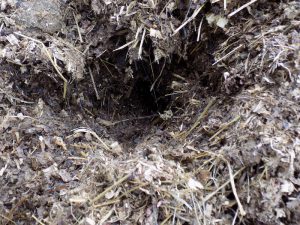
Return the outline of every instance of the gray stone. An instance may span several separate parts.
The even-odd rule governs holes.
[[[26,1],[21,1],[15,13],[14,18],[17,24],[26,28],[36,28],[40,29],[45,32],[49,33],[53,33],[61,30],[63,23],[63,13],[61,9],[63,3],[59,0],[28,0]]]

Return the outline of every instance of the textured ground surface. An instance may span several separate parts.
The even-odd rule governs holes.
[[[1,4],[0,53],[0,224],[160,224],[262,224],[267,225],[298,224],[300,217],[300,138],[299,5],[296,1],[258,1],[243,8],[247,1],[119,1],[45,1],[17,1],[3,0]]]

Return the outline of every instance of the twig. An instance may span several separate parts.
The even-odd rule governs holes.
[[[187,148],[196,151],[201,152],[205,152],[210,154],[224,161],[227,165],[229,173],[229,180],[227,181],[213,192],[211,193],[203,199],[203,203],[207,201],[215,195],[216,195],[216,193],[230,183],[234,195],[241,215],[245,217],[246,213],[241,203],[237,194],[236,188],[235,186],[234,179],[241,171],[245,169],[245,167],[242,168],[233,175],[232,172],[232,170],[230,164],[222,155],[208,151],[204,150],[198,150],[191,146],[187,146]]]
[[[74,19],[76,24],[79,37],[80,42],[83,43],[82,34],[81,36],[80,28],[78,24],[78,21],[74,12],[73,13]]]
[[[12,223],[16,225],[16,223],[14,221],[7,217],[1,214],[0,213],[0,217],[1,217]],[[4,224],[5,224],[5,223],[4,222]]]
[[[138,185],[139,186],[134,187],[131,189],[122,194],[119,198],[121,198],[127,195],[132,192],[141,188],[148,185],[148,183],[142,183]]]
[[[20,102],[22,103],[29,104],[34,104],[35,102],[26,101],[21,99],[17,97],[15,97],[11,94],[6,91],[5,91],[2,89],[0,89],[0,93],[3,94],[5,94],[7,97]]]
[[[197,42],[201,41],[200,40],[201,35],[201,31],[203,20],[204,17],[203,16],[199,25],[197,38]]]
[[[237,13],[239,12],[250,5],[256,2],[258,0],[253,0],[245,4],[228,15],[228,19],[229,18],[233,16]]]
[[[190,17],[181,25],[173,32],[172,36],[173,36],[178,33],[181,29],[194,19],[199,13],[200,13],[201,9],[206,5],[205,4],[201,5],[198,9],[195,9],[195,10],[191,17]]]
[[[111,215],[115,212],[115,208],[114,207],[110,209],[108,213],[105,213],[107,214],[103,216],[98,224],[108,224],[104,222],[109,219]]]
[[[145,37],[146,32],[146,28],[144,28],[141,41],[140,44],[138,54],[138,59],[142,59],[142,49]]]
[[[199,207],[196,206],[200,206],[198,204],[196,205],[195,197],[193,193],[194,192],[191,192],[191,196],[193,204],[194,213],[195,217],[195,221],[197,222],[197,225],[201,225],[200,220],[198,214],[199,214],[197,210],[198,208],[200,212],[201,212]]]
[[[4,26],[4,23],[2,21],[0,28],[0,33],[1,33]]]
[[[95,137],[102,145],[105,149],[106,150],[113,153],[117,154],[121,154],[119,153],[114,151],[108,146],[107,145],[97,134],[97,133],[93,131],[88,128],[80,128],[76,129],[72,132],[77,133],[83,132],[84,133],[88,133]]]
[[[229,162],[226,159],[226,161],[228,167],[230,179],[231,187],[234,195],[237,202],[238,206],[241,216],[245,216],[246,214],[245,210],[244,210],[242,205],[239,199],[236,189],[234,180],[234,176],[233,176],[231,167]]]
[[[165,57],[164,63],[159,75],[158,76],[153,83],[150,88],[150,92],[153,91],[154,87],[161,76],[164,70],[166,63],[166,59]]]
[[[95,90],[96,98],[98,100],[100,100],[100,97],[95,83],[92,71],[90,67],[88,67],[89,73],[91,77],[92,82],[94,90]]]
[[[141,184],[127,191],[120,196],[116,199],[114,199],[110,201],[109,201],[96,205],[92,206],[95,208],[98,208],[109,205],[114,204],[120,202],[123,197],[136,190],[140,189],[140,188],[145,186],[149,184],[147,183],[141,183]]]
[[[240,115],[236,117],[231,121],[222,126],[209,140],[210,141],[211,141],[216,137],[223,131],[236,122],[242,117]]]
[[[36,215],[32,215],[32,217],[35,221],[36,220],[37,223],[41,225],[46,225],[44,223],[40,221],[37,217],[34,216]]]
[[[99,200],[103,197],[110,191],[121,184],[122,183],[129,178],[132,174],[133,173],[130,173],[120,179],[115,183],[109,187],[97,196],[91,201],[93,203]]]
[[[243,44],[240,44],[240,45],[228,53],[224,56],[222,57],[218,60],[211,65],[215,65],[221,61],[229,56],[243,46]]]
[[[238,214],[238,209],[235,213],[235,215],[232,222],[232,225],[235,225]]]
[[[129,122],[129,121],[142,120],[152,118],[159,115],[160,114],[154,114],[152,115],[144,116],[132,118],[125,119],[117,121],[114,121],[114,122],[101,119],[99,119],[99,122],[100,124],[105,126],[108,127],[114,126],[120,123]]]
[[[228,184],[232,181],[228,180],[214,191],[208,195],[203,199],[203,202],[206,202],[214,196],[222,189],[228,185]],[[241,168],[240,170],[235,173],[232,177],[233,178],[235,178],[238,174],[244,170],[244,168]]]
[[[140,26],[137,30],[136,35],[135,33],[135,38],[131,41],[121,46],[116,49],[112,50],[114,51],[112,52],[121,50],[123,49],[133,44],[134,45],[129,48],[135,47],[138,43],[138,39],[139,35],[143,28],[143,26]],[[144,31],[145,33],[145,28]]]
[[[105,64],[108,64],[113,66],[115,65],[111,64],[108,62],[100,58],[101,63],[105,66],[106,69],[110,74],[112,77],[113,75],[111,71],[107,65]]]
[[[169,215],[165,218],[165,221],[164,219],[160,225],[165,225],[169,219],[174,215],[171,214]]]
[[[206,115],[209,110],[214,104],[216,100],[216,98],[213,98],[204,109],[202,113],[199,116],[197,120],[193,125],[188,131],[185,131],[179,134],[178,136],[183,139],[185,139],[196,127],[200,124],[202,120]]]
[[[133,40],[123,45],[118,48],[113,50],[113,52],[121,50],[125,48],[135,42],[137,40]]]

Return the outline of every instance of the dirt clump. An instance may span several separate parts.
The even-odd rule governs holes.
[[[33,0],[29,1],[21,1],[16,4],[17,8],[13,16],[13,18],[17,24],[22,26],[26,29],[27,28],[37,28],[44,32],[53,33],[61,30],[63,26],[64,22],[63,14],[63,10],[61,9],[62,3],[61,1],[44,1]]]

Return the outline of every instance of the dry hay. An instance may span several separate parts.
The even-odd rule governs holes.
[[[0,215],[2,224],[239,224],[296,224],[299,219],[299,154],[300,148],[299,131],[299,82],[299,6],[296,1],[283,3],[259,1],[211,1],[211,5],[200,1],[191,1],[189,5],[168,1],[74,1],[62,6],[65,11],[65,28],[60,35],[52,34],[52,30],[36,31],[28,30],[16,31],[14,17],[7,13],[14,11],[14,1],[3,1],[3,33],[1,51],[3,65],[0,88],[1,112],[0,128],[2,132],[0,155]],[[55,83],[46,83],[45,96],[60,98],[64,95],[56,87],[73,79],[88,86],[99,99],[103,98],[96,75],[98,62],[111,73],[116,81],[127,72],[133,81],[136,70],[133,65],[140,58],[148,63],[147,59],[172,65],[175,54],[186,61],[185,68],[170,69],[172,77],[168,94],[172,96],[169,106],[159,116],[160,123],[150,128],[145,135],[129,148],[108,133],[111,126],[121,129],[127,126],[131,120],[111,121],[95,116],[88,106],[89,100],[84,96],[84,111],[63,110],[58,106],[27,95],[34,92],[33,88],[46,80],[36,83],[35,76],[47,74]],[[213,52],[215,60],[201,70],[202,50],[209,50],[209,40],[214,30],[223,43],[218,43]],[[31,84],[27,90],[11,77],[22,72],[21,83]],[[109,63],[119,50],[125,52],[112,67]],[[214,76],[220,76],[217,80],[219,94],[213,92]],[[133,119],[141,119],[141,129],[147,128],[142,117]],[[164,75],[157,73],[158,80]]]

